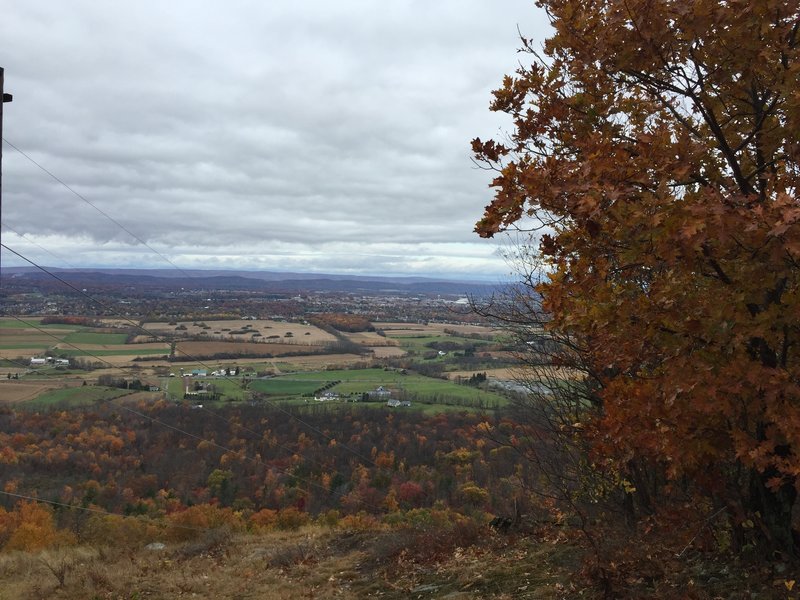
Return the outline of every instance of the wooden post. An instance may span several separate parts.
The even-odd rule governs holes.
[[[0,220],[2,220],[2,144],[3,122],[3,104],[7,102],[11,102],[13,98],[11,94],[4,93],[4,69],[0,66],[0,98],[2,98],[2,102],[0,102]],[[2,267],[0,261],[0,276],[2,273]]]
[[[3,143],[2,139],[3,127],[3,106],[5,102],[4,83],[4,69],[0,66],[0,99],[3,101],[0,101],[0,222],[2,219],[2,155]],[[2,251],[0,251],[0,283],[2,280],[2,258],[1,260]],[[2,227],[0,227],[0,239],[2,239]]]

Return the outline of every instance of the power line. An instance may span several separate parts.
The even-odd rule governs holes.
[[[163,343],[169,343],[173,341],[148,330],[119,312],[114,308],[93,297],[47,269],[1,242],[0,247],[4,248],[12,253],[92,302],[124,320],[138,330],[155,338],[160,338]],[[334,439],[318,428],[306,422],[282,407],[277,403],[266,399],[265,401],[276,409],[329,441]],[[337,443],[337,447],[340,446],[363,461],[377,467],[374,461],[343,443]],[[212,369],[207,363],[179,349],[176,344],[176,350],[190,361],[196,362],[208,369]],[[224,379],[233,383],[237,383],[225,374]]]
[[[76,269],[78,268],[39,244],[35,241],[29,238],[12,227],[5,222],[0,222],[0,226],[1,225],[14,233],[26,241],[34,245],[57,260],[62,262],[71,268]]]
[[[0,493],[10,497],[42,503],[74,510],[79,510],[87,512],[111,516],[116,516],[125,518],[130,516],[101,509],[68,504],[60,502],[0,490]],[[182,529],[203,532],[214,531],[210,528],[202,528],[182,525],[170,522],[170,526]]]
[[[53,179],[64,187],[82,201],[90,206],[155,254],[187,277],[192,278],[187,272],[173,262],[159,251],[155,249],[133,232],[74,189],[65,182],[26,153],[15,145],[3,137],[2,140],[12,148]]]

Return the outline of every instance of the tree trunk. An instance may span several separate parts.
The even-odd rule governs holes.
[[[771,469],[763,473],[753,472],[750,479],[749,504],[750,513],[760,517],[756,522],[756,527],[760,529],[759,539],[771,553],[779,552],[785,555],[793,557],[798,557],[798,549],[792,528],[792,512],[797,496],[797,492],[793,483],[784,483],[776,492],[767,487],[767,481],[778,474]]]

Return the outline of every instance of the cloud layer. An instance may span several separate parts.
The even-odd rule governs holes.
[[[394,274],[500,275],[507,270],[493,243],[479,240],[471,230],[490,198],[489,175],[470,164],[469,139],[497,135],[511,124],[487,110],[491,91],[516,64],[517,26],[529,37],[545,38],[546,18],[527,0],[404,0],[276,1],[99,3],[89,0],[67,3],[32,0],[6,7],[0,27],[3,43],[6,90],[16,98],[5,106],[4,136],[137,236],[181,266]],[[4,145],[3,214],[5,243],[41,262],[60,267],[53,254],[76,266],[165,266],[160,258],[13,150]],[[3,265],[16,264],[4,254]]]

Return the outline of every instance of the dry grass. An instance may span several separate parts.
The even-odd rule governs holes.
[[[5,358],[12,359],[23,358],[23,362],[27,362],[31,356],[32,357],[42,355],[52,344],[53,340],[50,338],[49,342],[43,342],[41,346],[36,348],[12,348],[0,349],[0,358]],[[34,340],[32,343],[39,343]]]
[[[478,372],[485,372],[489,379],[503,380],[507,381],[520,379],[521,380],[530,380],[535,379],[537,372],[536,368],[527,368],[523,370],[519,367],[509,367],[511,368],[493,369],[480,369],[469,371],[452,371],[445,374],[452,380],[459,377],[464,378],[468,378]],[[583,377],[583,374],[577,371],[560,367],[551,367],[541,373],[540,375],[547,378],[554,377],[560,379],[577,379]]]
[[[0,342],[5,345],[28,344],[41,344],[47,347],[53,344],[53,338],[36,330],[16,329],[2,329],[0,332]]]
[[[408,353],[406,351],[398,347],[384,346],[386,347],[372,347],[371,349],[375,358],[394,358],[404,356]]]
[[[112,548],[74,548],[35,554],[13,553],[0,556],[0,600],[24,600],[37,598],[68,599],[166,598],[183,597],[233,599],[342,598],[445,598],[456,599],[570,598],[569,571],[575,569],[580,554],[570,545],[541,543],[535,538],[511,538],[480,529],[474,544],[461,547],[447,540],[438,540],[435,554],[418,544],[437,540],[443,532],[431,531],[428,539],[424,533],[392,530],[353,532],[310,526],[299,530],[235,536],[213,533],[182,545],[169,545],[163,550]]]
[[[340,556],[329,553],[324,532],[318,531],[220,538],[207,545],[203,540],[168,546],[165,550],[71,549],[39,554],[14,553],[0,556],[0,600],[38,599],[153,598],[189,597],[230,599],[341,598],[359,598],[359,594],[350,589],[348,573],[355,578],[359,575],[353,568],[358,559],[351,554]]]
[[[103,326],[111,328],[121,328],[126,329],[131,327],[131,320],[122,318],[100,318],[99,321]]]
[[[328,368],[333,369],[344,368],[356,364],[368,365],[368,361],[364,357],[353,354],[323,354],[319,355],[295,356],[280,360],[287,363],[291,366],[283,371],[314,369],[324,369]]]
[[[93,363],[102,363],[103,371],[96,371],[97,374],[118,374],[126,376],[131,376],[130,370],[125,370],[125,366],[129,368],[135,366],[143,369],[158,366],[168,366],[171,364],[166,360],[148,360],[144,362],[135,361],[136,355],[103,355],[96,358],[89,355],[81,357],[74,357],[83,359]],[[122,370],[115,372],[111,366],[110,370],[105,370],[110,364]],[[164,353],[165,355],[169,353],[169,348]],[[156,355],[147,355],[151,357]]]

